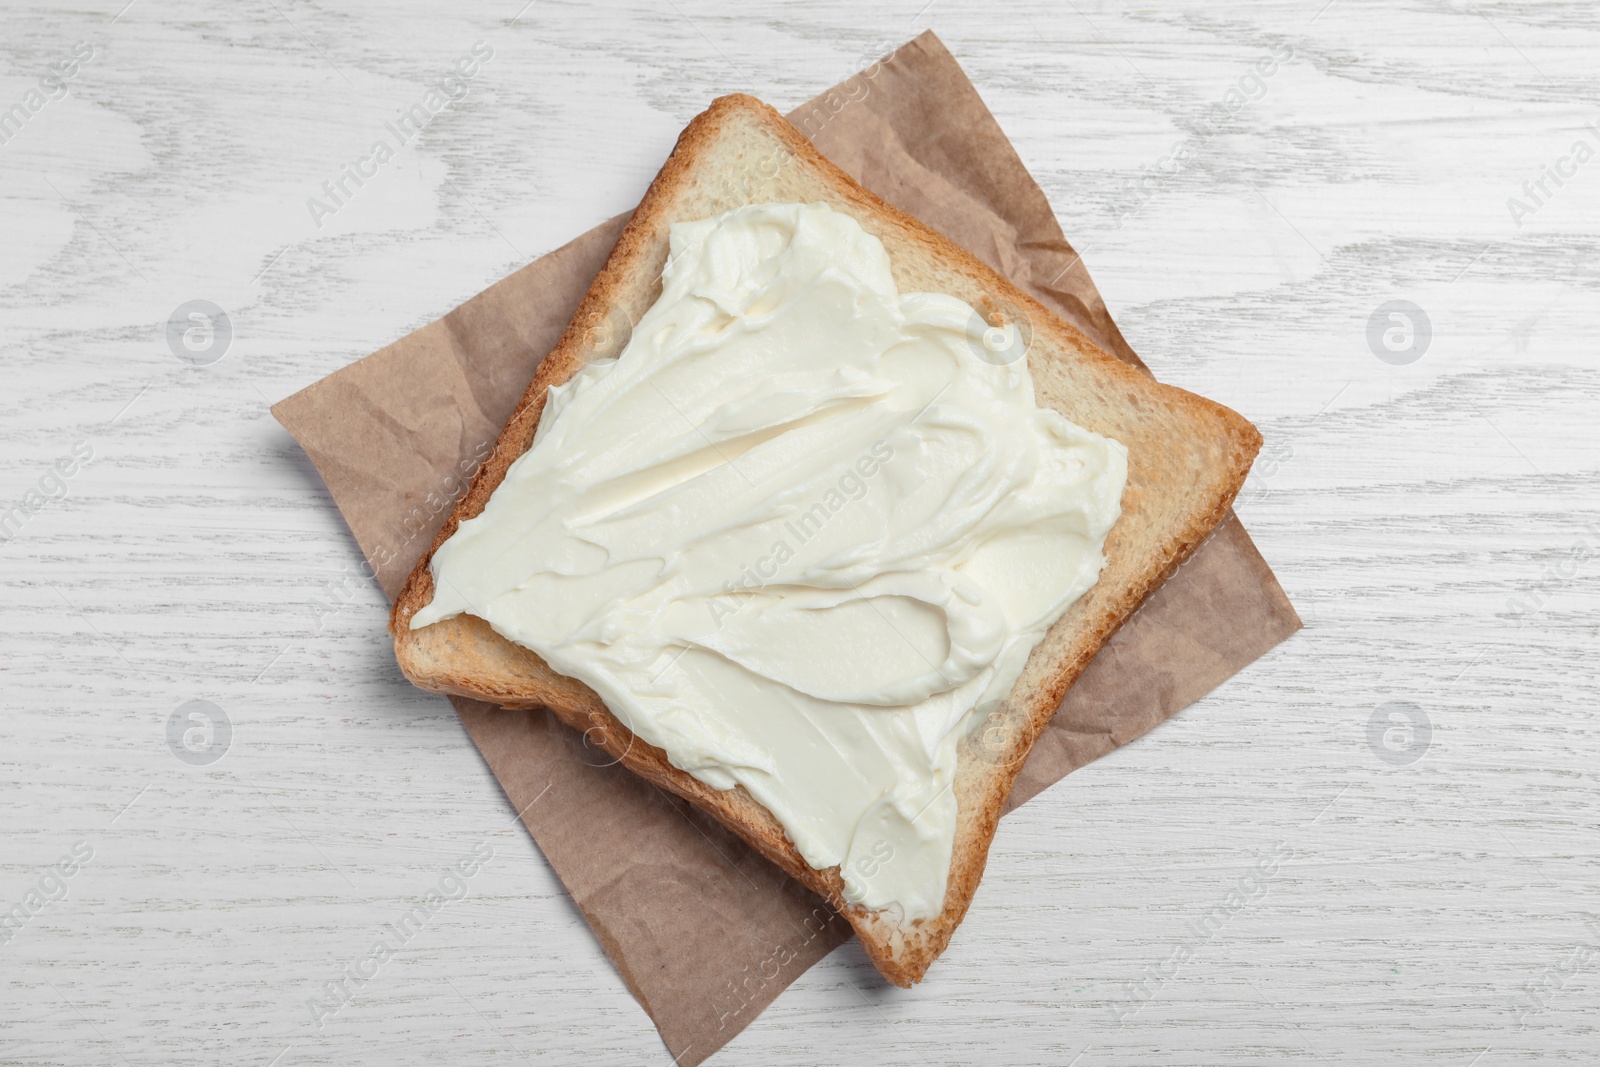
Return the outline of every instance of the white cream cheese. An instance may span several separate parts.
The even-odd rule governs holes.
[[[463,523],[432,557],[435,598],[410,621],[414,629],[465,611],[594,689],[628,727],[685,771],[719,790],[741,784],[779,820],[802,857],[816,869],[840,865],[849,900],[916,920],[942,910],[958,812],[952,786],[961,737],[1008,694],[1044,631],[1097,579],[1126,478],[1126,449],[1038,406],[1014,327],[990,328],[967,303],[946,295],[898,293],[884,246],[849,216],[822,205],[760,205],[673,227],[664,290],[617,359],[592,364],[550,394],[533,446],[513,464],[479,516]]]

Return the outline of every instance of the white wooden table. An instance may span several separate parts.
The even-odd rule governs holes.
[[[731,1064],[1592,1064],[1600,1060],[1600,735],[1596,720],[1600,218],[1600,153],[1600,13],[1590,4],[1197,3],[758,3],[732,16],[701,0],[654,0],[613,8],[508,0],[458,15],[416,0],[351,9],[301,0],[97,0],[71,5],[11,3],[0,42],[0,112],[19,102],[0,152],[0,505],[41,503],[0,547],[0,910],[22,909],[0,951],[0,1063],[666,1063],[660,1041],[512,814],[445,701],[407,687],[392,663],[381,594],[368,583],[323,620],[309,606],[360,559],[318,479],[266,409],[270,403],[427,322],[523,263],[636,202],[682,125],[714,96],[738,89],[789,107],[930,25],[958,56],[1049,195],[1131,341],[1161,377],[1238,407],[1270,441],[1238,510],[1308,623],[1305,631],[1177,719],[1064,782],[1005,821],[973,912],[929,981],[911,993],[885,988],[854,945],[818,965],[712,1062]],[[305,1004],[410,900],[485,842],[493,858],[354,1002],[316,1028]],[[314,220],[305,203],[479,41],[492,50],[454,103],[330,215]],[[167,318],[192,299],[221,306],[233,331],[220,360],[195,367],[168,345]],[[206,766],[175,759],[168,721],[189,700],[211,701],[232,724],[225,757]],[[1390,300],[1420,307],[1432,329],[1424,350],[1417,318],[1369,321]],[[1263,77],[1253,64],[1287,47],[1294,56]],[[1160,162],[1187,139],[1185,167]]]

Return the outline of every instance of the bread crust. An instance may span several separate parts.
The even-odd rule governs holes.
[[[1071,686],[1106,640],[1226,516],[1261,443],[1256,427],[1228,408],[1152,379],[1116,358],[967,252],[863,188],[819,153],[786,119],[754,97],[721,97],[686,127],[557,345],[543,360],[492,451],[418,563],[393,607],[389,625],[401,669],[417,686],[516,708],[545,707],[641,777],[703,808],[850,921],[873,962],[888,980],[904,987],[920,981],[964,917],[979,882],[1001,811],[1028,752]],[[953,286],[988,299],[1008,317],[1020,313],[1032,326],[1030,361],[1040,399],[1088,428],[1107,433],[1081,410],[1080,393],[1116,410],[1121,436],[1140,439],[1138,457],[1130,440],[1130,474],[1121,517],[1106,543],[1107,568],[1097,585],[1068,610],[1040,643],[989,730],[977,731],[963,743],[957,776],[958,828],[943,909],[937,916],[909,924],[845,901],[839,869],[813,870],[795,849],[774,817],[741,787],[717,791],[670,764],[664,752],[633,735],[587,685],[552,671],[537,654],[499,637],[484,621],[464,614],[412,632],[409,621],[433,596],[431,556],[465,519],[479,515],[510,466],[531,444],[551,386],[565,383],[591,359],[617,354],[618,308],[634,321],[642,311],[639,280],[646,271],[657,293],[668,224],[735,126],[741,136],[768,137],[809,180],[820,179],[832,203],[896,246],[894,261],[927,257]]]

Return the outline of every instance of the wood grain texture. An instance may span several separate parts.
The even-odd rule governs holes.
[[[311,470],[266,405],[432,319],[514,268],[636,202],[684,123],[717,94],[741,90],[788,107],[930,25],[957,55],[1046,191],[1131,342],[1160,377],[1236,407],[1269,441],[1238,511],[1307,622],[1306,631],[1159,730],[1080,771],[1004,821],[974,906],[937,979],[909,992],[885,987],[853,944],[810,971],[712,1063],[1438,1064],[1593,1063],[1600,1032],[1600,743],[1593,664],[1600,550],[1596,429],[1600,162],[1572,163],[1576,140],[1600,150],[1596,10],[1581,4],[1214,3],[722,6],[686,0],[607,8],[515,0],[461,16],[418,3],[348,8],[282,0],[226,7],[162,0],[65,9],[31,0],[12,7],[0,53],[0,113],[83,40],[94,55],[0,147],[0,502],[11,508],[82,440],[95,456],[0,548],[7,602],[0,673],[0,912],[20,906],[79,841],[94,853],[0,948],[0,1063],[666,1062],[659,1040],[510,812],[446,703],[403,683],[383,632],[384,604]],[[479,40],[494,49],[467,89],[318,227],[305,206]],[[306,1004],[463,858],[488,845],[494,856],[320,1029]],[[194,368],[168,349],[167,316],[197,297],[227,310],[234,337],[222,360]],[[167,719],[189,699],[214,701],[234,727],[225,757],[194,767],[168,749]],[[1412,300],[1433,324],[1423,357],[1400,367],[1373,354],[1367,322],[1389,300]],[[1420,759],[1390,763],[1403,732],[1369,733],[1373,713],[1395,701],[1413,704],[1432,730]],[[1532,202],[1521,188],[1564,159],[1573,173]],[[1286,45],[1294,57],[1251,81],[1253,65]],[[1159,167],[1180,141],[1191,147],[1181,172]]]

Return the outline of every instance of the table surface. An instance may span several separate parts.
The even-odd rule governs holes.
[[[683,124],[717,94],[746,90],[787,108],[930,26],[956,54],[1049,196],[1128,337],[1160,377],[1244,411],[1269,441],[1237,509],[1306,621],[1305,630],[1168,724],[1061,783],[1004,822],[972,913],[928,982],[910,992],[886,988],[853,944],[809,972],[711,1062],[722,1064],[1432,1064],[1595,1063],[1600,1047],[1600,802],[1595,705],[1600,184],[1600,14],[1592,4],[1305,2],[727,5],[671,0],[616,7],[508,0],[462,14],[416,0],[350,9],[303,1],[98,0],[10,4],[0,51],[0,110],[21,103],[0,149],[0,504],[25,508],[6,530],[0,688],[0,911],[21,908],[0,951],[0,1063],[669,1062],[658,1037],[512,813],[445,700],[409,688],[393,665],[379,589],[353,585],[334,614],[314,608],[360,559],[320,482],[267,405],[431,320],[537,255],[636,202]],[[307,1005],[395,914],[486,840],[494,854],[453,902],[343,1010],[315,1026]],[[492,50],[468,90],[331,215],[313,219],[306,203],[479,41]],[[220,305],[233,327],[223,358],[201,367],[176,357],[166,320],[191,299]],[[191,699],[222,708],[233,730],[224,759],[201,767],[174,758],[168,724]]]

